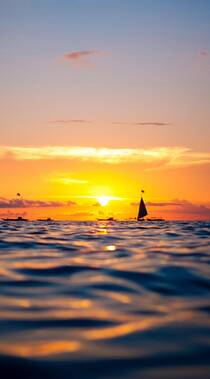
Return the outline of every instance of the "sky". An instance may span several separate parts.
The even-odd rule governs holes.
[[[150,216],[162,216],[168,219],[210,219],[210,103],[210,0],[73,0],[0,0],[0,176],[0,217],[26,216],[30,218],[51,217],[62,219],[92,219],[113,216],[120,219],[136,217],[141,188],[145,190],[145,197]]]

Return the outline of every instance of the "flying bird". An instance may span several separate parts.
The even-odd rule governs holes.
[[[16,195],[19,197],[22,195],[18,192]]]

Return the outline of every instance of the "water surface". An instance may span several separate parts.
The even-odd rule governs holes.
[[[5,377],[37,379],[96,378],[163,379],[180,378],[195,379],[209,378],[210,370],[210,222],[150,222],[146,223],[124,222],[9,222],[0,221],[0,373]]]

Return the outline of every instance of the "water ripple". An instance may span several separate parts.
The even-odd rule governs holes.
[[[43,378],[88,378],[95,379],[106,378],[153,379],[172,378],[205,379],[209,378],[210,334],[210,222],[150,222],[146,223],[126,222],[59,222],[45,223],[39,222],[15,223],[0,222],[0,369],[2,377]]]

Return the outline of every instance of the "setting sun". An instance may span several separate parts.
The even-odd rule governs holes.
[[[108,204],[111,199],[111,197],[105,196],[99,196],[101,197],[96,197],[97,200],[101,206],[105,206],[108,205]]]

